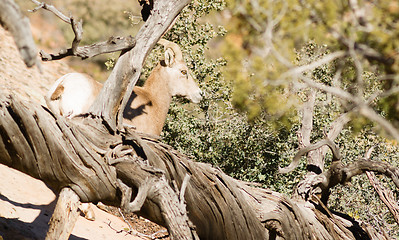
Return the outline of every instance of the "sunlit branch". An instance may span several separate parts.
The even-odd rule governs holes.
[[[295,76],[304,72],[313,70],[325,64],[329,63],[338,58],[340,58],[346,56],[347,53],[344,51],[339,51],[323,56],[322,58],[307,65],[300,66],[292,69],[283,74],[282,75],[283,78],[291,76]]]
[[[301,76],[301,80],[310,87],[318,89],[325,92],[330,93],[348,102],[358,102],[357,98],[356,97],[340,88],[328,86],[324,84],[316,82],[307,77],[303,76]]]
[[[317,149],[326,145],[330,148],[333,154],[333,162],[342,160],[341,159],[341,155],[338,147],[332,140],[328,139],[323,139],[316,143],[305,147],[299,150],[294,157],[293,160],[289,166],[283,168],[279,168],[279,173],[287,173],[293,171],[298,165],[301,157],[308,153],[309,152]]]
[[[359,113],[371,120],[379,124],[384,129],[394,138],[398,141],[399,141],[399,133],[397,129],[388,121],[385,119],[380,115],[376,113],[373,109],[368,106],[364,104],[362,105],[361,105],[359,109]]]
[[[290,61],[283,57],[275,48],[273,42],[273,31],[278,23],[279,23],[284,15],[286,10],[284,9],[281,11],[277,18],[275,18],[274,19],[272,10],[269,9],[267,12],[267,26],[265,30],[265,36],[266,44],[269,48],[269,51],[271,51],[273,55],[277,58],[277,60],[283,64],[287,67],[292,67],[293,65]]]

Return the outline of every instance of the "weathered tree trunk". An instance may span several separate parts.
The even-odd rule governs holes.
[[[52,114],[44,108],[31,103],[24,103],[15,98],[0,95],[0,162],[42,180],[48,185],[59,191],[66,187],[72,189],[84,203],[102,201],[109,205],[120,206],[127,211],[134,211],[143,216],[168,228],[172,239],[195,239],[197,235],[202,239],[338,239],[342,238],[355,239],[374,239],[367,233],[372,231],[367,225],[359,226],[352,218],[345,219],[330,212],[318,198],[312,195],[307,201],[301,199],[291,200],[281,194],[264,189],[256,188],[227,176],[221,171],[203,163],[193,162],[183,155],[150,136],[139,134],[129,129],[124,129],[116,134],[106,128],[100,120],[90,115],[68,121],[61,117]],[[182,188],[186,174],[190,176],[187,186]],[[374,232],[378,239],[385,239]],[[181,189],[185,194],[180,194]]]
[[[54,190],[62,193],[56,210],[66,213],[69,208],[62,204],[69,189],[74,192],[73,206],[69,207],[70,218],[66,218],[66,227],[58,223],[62,216],[54,213],[47,239],[54,239],[61,236],[66,239],[73,225],[76,211],[77,196],[82,202],[103,202],[143,216],[166,227],[172,239],[364,239],[387,239],[365,224],[360,225],[353,219],[336,215],[328,210],[322,197],[328,198],[329,189],[337,184],[346,182],[352,176],[368,171],[377,171],[389,175],[399,187],[399,170],[386,165],[366,160],[344,167],[337,156],[328,171],[324,171],[321,157],[315,157],[312,164],[320,169],[308,176],[299,186],[293,200],[273,191],[254,187],[247,183],[236,180],[226,175],[220,170],[203,163],[194,162],[157,139],[122,126],[120,119],[126,96],[129,96],[139,76],[145,57],[160,37],[169,27],[176,16],[189,1],[185,0],[151,1],[144,1],[150,4],[152,9],[145,25],[136,36],[136,45],[121,56],[89,114],[69,120],[37,104],[22,101],[15,97],[0,92],[0,163],[12,167],[41,180]],[[312,116],[304,118],[303,147],[314,150],[323,144],[311,145],[308,138],[311,125]],[[337,123],[336,129],[345,124],[345,119]],[[302,156],[307,151],[301,150],[298,156]],[[312,109],[312,102],[308,103],[307,108]],[[333,139],[335,134],[328,136]]]

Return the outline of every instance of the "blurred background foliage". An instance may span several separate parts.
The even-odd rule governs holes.
[[[399,82],[399,2],[395,0],[334,0],[330,1],[302,0],[195,0],[182,12],[173,28],[164,37],[179,44],[192,74],[204,92],[204,98],[198,106],[178,98],[173,101],[162,136],[164,141],[198,161],[210,163],[237,179],[257,182],[270,189],[289,194],[306,173],[304,159],[296,170],[286,175],[277,174],[278,167],[288,165],[298,150],[297,132],[301,127],[301,105],[308,97],[309,82],[319,89],[339,89],[362,101],[369,100],[368,105],[378,114],[395,126],[399,126],[398,86]],[[376,146],[371,158],[398,165],[398,140],[391,139],[387,131],[357,112],[355,101],[343,99],[330,91],[318,91],[314,110],[312,142],[322,139],[333,121],[346,111],[350,113],[351,121],[340,134],[335,142],[340,146],[345,164],[363,157],[369,147]],[[81,0],[48,1],[64,12],[84,20],[84,45],[106,40],[111,35],[134,35],[143,23],[140,19],[140,7],[136,1],[129,1]],[[399,229],[389,212],[373,190],[365,176],[353,178],[351,186],[337,186],[331,195],[329,205],[332,209],[345,213],[359,220],[369,222],[399,239]],[[105,80],[108,73],[104,64],[112,65],[118,54],[92,59],[96,67],[77,67],[77,71],[86,71],[98,80]],[[68,26],[46,13],[41,12],[48,24],[57,25],[67,42],[60,42],[60,48],[71,42],[72,32]],[[142,83],[162,56],[162,48],[158,45],[148,57],[141,79]],[[308,67],[338,52],[343,52],[340,56],[313,67]],[[30,1],[17,0],[25,9],[34,8]],[[387,187],[394,189],[389,180],[379,177]],[[297,71],[302,65],[307,71]],[[326,168],[331,157],[327,154]],[[397,188],[394,192],[396,199],[398,195]]]

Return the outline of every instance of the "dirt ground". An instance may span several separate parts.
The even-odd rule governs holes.
[[[44,183],[27,175],[0,164],[0,174],[1,178],[0,185],[0,240],[19,239],[44,239],[48,227],[48,223],[55,205],[56,196]],[[8,32],[0,27],[0,94],[11,93],[18,95],[28,101],[33,101],[45,105],[44,94],[55,80],[66,73],[73,72],[68,66],[66,62],[61,61],[41,63],[41,73],[37,67],[26,68],[19,56],[13,40]],[[111,214],[95,207],[96,221],[90,221],[81,216],[77,222],[70,238],[74,240],[83,239],[91,239],[95,240],[110,239],[116,240],[121,239],[149,239],[139,234],[129,234],[130,225],[134,231],[149,235],[161,231],[152,237],[157,238],[168,239],[167,231],[155,224],[131,214],[126,217],[129,224],[124,221],[117,208],[106,208]]]

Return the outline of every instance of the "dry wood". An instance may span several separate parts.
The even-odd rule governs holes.
[[[61,59],[70,56],[75,56],[79,57],[83,59],[94,57],[101,54],[114,52],[126,50],[129,50],[134,47],[135,43],[135,39],[131,36],[126,37],[110,37],[107,41],[94,44],[86,46],[79,46],[74,50],[70,48],[63,50],[55,54],[51,54],[47,53],[42,50],[40,51],[41,59],[44,61],[60,60]]]
[[[116,183],[121,180],[131,190],[133,199],[138,197],[133,209],[139,214],[168,228],[173,239],[196,239],[197,234],[200,239],[268,239],[273,237],[291,239],[307,239],[310,235],[318,239],[332,239],[334,235],[325,229],[340,229],[342,236],[357,223],[352,220],[351,224],[344,225],[329,215],[325,216],[326,210],[318,210],[317,203],[290,200],[280,194],[265,189],[255,188],[228,176],[207,164],[193,162],[170,147],[145,134],[138,134],[130,129],[125,129],[117,134],[111,132],[96,118],[89,116],[67,120],[51,114],[44,109],[31,103],[24,103],[15,98],[0,95],[0,162],[42,180],[48,185],[59,190],[69,186],[83,202],[100,201],[116,206],[126,205],[132,201]],[[390,171],[392,176],[397,177],[397,170],[383,165],[375,164],[371,167],[366,162],[362,165],[339,168],[334,172],[354,173],[359,173],[358,168],[365,170]],[[325,177],[323,181],[310,185],[316,188],[326,183],[329,187],[340,182],[339,178],[333,177],[331,172],[331,178]],[[186,184],[185,191],[186,210],[182,208],[179,190]],[[365,235],[365,231],[360,228],[355,231]],[[138,194],[140,187],[144,192]],[[191,180],[185,180],[187,174]],[[342,178],[343,183],[349,179]],[[125,203],[120,202],[125,198]]]
[[[361,160],[346,166],[341,164],[338,150],[330,138],[314,145],[308,145],[296,155],[300,156],[325,144],[333,150],[334,160],[329,170],[308,179],[306,197],[290,199],[283,195],[266,189],[256,188],[244,182],[235,180],[207,164],[192,162],[185,156],[151,136],[136,133],[132,130],[118,125],[125,102],[122,95],[129,96],[138,77],[145,57],[160,37],[170,26],[183,7],[188,4],[188,0],[170,0],[168,1],[142,1],[144,5],[150,6],[152,10],[145,25],[136,36],[137,46],[122,55],[89,114],[69,120],[32,103],[23,102],[17,98],[0,93],[0,162],[42,180],[56,191],[62,191],[61,196],[69,189],[75,193],[73,203],[77,200],[76,195],[82,202],[94,202],[101,201],[110,205],[121,206],[127,211],[135,211],[139,214],[168,228],[172,239],[356,239],[378,239],[379,235],[365,224],[361,226],[353,219],[344,219],[331,213],[325,205],[331,187],[350,181],[351,177],[369,171],[377,171],[390,177],[399,188],[399,170],[384,163]],[[53,233],[64,228],[57,225],[52,225]],[[71,50],[76,51],[79,37]],[[56,207],[63,212],[69,208],[65,207]],[[75,221],[71,218],[66,223],[73,225]],[[58,218],[55,214],[52,223],[57,223]],[[316,195],[321,195],[320,201]],[[339,126],[347,122],[342,121]],[[183,197],[186,203],[184,207]]]
[[[79,198],[74,191],[69,188],[65,188],[61,190],[61,191],[58,197],[57,203],[53,214],[50,220],[49,225],[49,229],[46,236],[46,240],[65,240],[69,239],[69,237],[74,227],[79,214],[78,208],[80,203]]]
[[[83,59],[90,58],[101,54],[114,52],[119,51],[127,51],[134,47],[135,43],[135,39],[131,36],[125,37],[111,37],[106,41],[94,44],[87,46],[79,46],[83,33],[82,25],[82,21],[76,21],[72,16],[70,17],[65,16],[65,15],[52,5],[34,0],[32,0],[35,4],[39,5],[34,9],[29,12],[35,12],[42,8],[51,12],[55,14],[59,18],[65,22],[71,25],[73,31],[75,35],[74,39],[72,43],[72,47],[67,49],[62,50],[58,53],[54,54],[48,54],[42,50],[40,51],[41,59],[44,61],[59,60],[66,57],[71,56],[75,56],[79,57]]]
[[[329,139],[325,139],[313,144],[312,144],[299,150],[295,156],[294,157],[292,163],[288,166],[284,168],[279,168],[279,173],[287,173],[295,169],[298,165],[301,157],[311,151],[318,149],[323,146],[327,145],[331,150],[333,154],[333,162],[338,161],[341,159],[341,155],[339,151],[339,149],[334,142]]]
[[[370,182],[376,191],[380,198],[388,208],[392,214],[397,224],[398,223],[399,225],[399,206],[393,195],[392,190],[391,192],[388,188],[387,190],[376,177],[374,173],[372,172],[366,172],[366,174]]]

